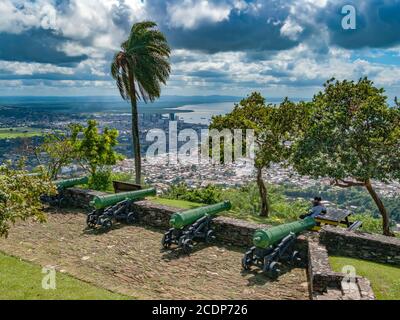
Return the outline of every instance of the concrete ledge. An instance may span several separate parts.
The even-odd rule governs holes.
[[[396,265],[400,265],[400,239],[381,235],[358,232],[351,232],[344,229],[327,226],[321,230],[320,235],[321,241],[327,248],[330,254],[346,256],[382,263]]]

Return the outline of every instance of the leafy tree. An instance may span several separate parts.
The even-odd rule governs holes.
[[[160,97],[161,89],[161,83],[165,85],[170,73],[170,65],[169,61],[170,51],[166,38],[161,32],[155,29],[157,23],[151,22],[141,22],[133,25],[129,37],[121,46],[121,50],[114,57],[111,67],[111,72],[112,76],[116,81],[119,91],[123,99],[131,102],[132,114],[132,129],[133,147],[135,159],[135,177],[137,185],[141,183],[141,153],[139,136],[138,115],[137,102],[141,99],[145,102],[151,102]]]
[[[9,231],[10,225],[20,220],[25,220],[32,217],[40,222],[44,222],[46,218],[42,210],[43,205],[39,198],[44,194],[51,195],[56,194],[56,189],[52,183],[45,178],[45,175],[29,175],[28,172],[21,169],[13,169],[10,162],[0,166],[0,236],[7,236]]]
[[[306,109],[304,103],[298,106],[286,99],[279,105],[265,104],[265,98],[260,93],[254,92],[235,106],[232,112],[225,115],[213,116],[210,128],[219,130],[228,129],[232,130],[237,129],[242,129],[245,136],[245,129],[253,129],[255,136],[255,145],[256,149],[255,156],[256,180],[258,187],[261,201],[260,216],[269,216],[270,207],[268,197],[267,187],[263,179],[263,170],[269,168],[272,163],[278,163],[284,161],[289,155],[291,150],[289,140],[293,139],[294,134],[304,127],[303,123],[307,119],[305,111]],[[304,109],[304,113],[300,111]]]
[[[43,144],[42,144],[35,148],[34,152],[39,163],[41,165],[46,169],[46,173],[48,177],[53,180],[57,179],[57,177],[62,167],[68,165],[72,163],[74,159],[74,151],[73,144],[70,137],[65,134],[60,134],[55,132],[45,136]]]
[[[326,82],[324,86],[324,91],[318,93],[313,99],[314,110],[304,137],[296,143],[295,150],[292,160],[295,168],[299,173],[316,177],[330,177],[333,185],[345,188],[360,186],[366,188],[378,208],[383,220],[383,233],[391,236],[389,215],[382,200],[373,187],[373,180],[387,183],[394,179],[400,179],[400,110],[399,106],[391,107],[387,104],[383,89],[377,89],[369,79],[365,78],[357,82],[351,81],[336,81],[332,79]]]
[[[96,120],[89,120],[86,127],[79,124],[74,124],[70,125],[71,131],[71,138],[74,154],[79,164],[94,177],[100,171],[104,171],[108,166],[116,164],[118,160],[122,160],[123,156],[115,152],[114,148],[118,143],[117,139],[119,134],[116,129],[105,128],[102,133],[99,133]]]

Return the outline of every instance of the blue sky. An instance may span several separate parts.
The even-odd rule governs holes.
[[[400,0],[342,1],[338,0],[91,0],[0,0],[0,95],[114,95],[118,93],[108,71],[113,54],[127,35],[133,22],[150,19],[156,21],[161,29],[167,36],[172,48],[172,74],[167,86],[162,90],[165,95],[207,95],[214,94],[243,96],[252,91],[257,90],[270,97],[310,97],[321,88],[322,83],[333,76],[339,79],[357,79],[366,75],[379,86],[383,86],[391,98],[400,93]],[[341,9],[346,4],[354,5],[357,14],[355,30],[343,30]]]

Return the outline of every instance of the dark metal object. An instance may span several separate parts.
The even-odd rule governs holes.
[[[98,226],[106,230],[110,230],[112,227],[114,222],[124,222],[128,224],[134,224],[138,219],[137,213],[131,211],[133,200],[124,200],[112,206],[108,207],[104,209],[97,209],[91,212],[87,217],[87,225],[89,228],[94,229]]]
[[[57,194],[52,196],[46,195],[42,195],[40,198],[41,201],[55,207],[61,207],[62,203],[64,200],[65,199],[63,191],[65,189],[58,189]]]
[[[132,191],[136,191],[141,190],[144,188],[140,185],[128,182],[116,181],[112,181],[115,193],[127,192]]]
[[[296,234],[290,233],[278,243],[265,249],[254,246],[249,249],[245,254],[242,260],[242,266],[244,270],[250,270],[253,265],[257,266],[267,275],[272,278],[276,278],[280,272],[279,266],[281,261],[286,261],[293,265],[297,263],[301,260],[298,251],[293,250],[294,244],[297,238]]]
[[[162,246],[169,249],[172,244],[176,244],[180,248],[186,253],[189,254],[192,250],[195,241],[203,241],[207,243],[211,243],[215,239],[214,232],[210,226],[212,220],[214,216],[205,215],[192,224],[187,226],[182,229],[178,229],[172,228],[164,234],[162,241]]]

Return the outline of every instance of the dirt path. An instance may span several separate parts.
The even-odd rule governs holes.
[[[58,271],[66,272],[78,278],[107,289],[142,299],[308,299],[306,272],[304,269],[294,269],[284,274],[276,281],[271,281],[258,272],[242,273],[240,263],[244,249],[199,245],[196,251],[189,256],[185,256],[176,251],[162,251],[160,243],[162,235],[160,231],[137,226],[117,226],[108,233],[98,234],[85,230],[85,215],[79,212],[60,212],[49,215],[47,224],[28,222],[19,223],[13,227],[7,239],[0,239],[0,251],[43,265],[51,265],[56,267]]]

